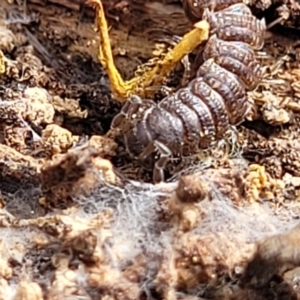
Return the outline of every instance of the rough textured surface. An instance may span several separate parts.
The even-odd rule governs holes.
[[[0,31],[0,262],[0,300],[82,299],[86,300],[111,299],[242,299],[299,299],[299,217],[300,177],[299,169],[300,55],[297,39],[268,32],[265,48],[256,54],[263,66],[263,79],[258,88],[250,93],[252,108],[247,121],[236,129],[237,139],[224,156],[224,146],[185,160],[180,167],[174,164],[167,182],[159,185],[148,183],[152,173],[144,170],[126,155],[121,138],[108,131],[112,119],[120,110],[120,105],[111,97],[106,76],[97,60],[97,39],[91,10],[80,11],[79,1],[60,1],[60,6],[51,1],[45,7],[40,0],[28,1],[25,16],[21,2],[13,5],[1,0]],[[151,57],[159,58],[169,46],[170,32],[180,34],[190,30],[178,1],[148,2],[143,7],[138,2],[116,1],[104,1],[113,27],[110,33],[117,65],[125,77],[131,77],[136,67]],[[129,13],[135,14],[140,7],[140,19],[131,18]],[[167,42],[154,43],[158,37],[167,37]],[[150,39],[140,32],[145,28],[149,30]]]

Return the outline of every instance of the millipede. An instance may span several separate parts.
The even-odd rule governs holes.
[[[197,70],[196,75],[186,86],[180,88],[157,103],[150,99],[143,99],[136,95],[130,96],[123,106],[120,113],[113,119],[111,128],[119,128],[122,132],[127,153],[133,158],[138,160],[146,167],[153,169],[153,182],[159,182],[164,180],[164,171],[170,158],[180,158],[196,154],[201,150],[208,149],[225,138],[233,128],[243,122],[249,109],[249,104],[247,91],[255,89],[262,78],[262,70],[254,52],[263,48],[266,24],[264,19],[260,20],[255,17],[248,6],[239,0],[182,0],[184,9],[187,16],[193,23],[205,19],[209,25],[209,36],[202,53],[203,62]]]

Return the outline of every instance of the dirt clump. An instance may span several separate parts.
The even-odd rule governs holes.
[[[297,38],[276,32],[268,32],[265,47],[256,54],[264,68],[264,77],[257,89],[249,94],[253,106],[247,120],[236,129],[237,140],[224,155],[223,148],[211,150],[181,163],[174,162],[168,171],[168,181],[157,185],[151,184],[151,173],[129,157],[120,136],[110,131],[111,120],[122,109],[111,93],[107,76],[98,61],[98,36],[96,32],[93,11],[81,1],[48,1],[34,0],[23,3],[2,0],[0,14],[0,255],[0,299],[84,299],[88,300],[109,299],[298,299],[300,294],[298,281],[299,265],[299,217],[300,176],[299,169],[300,55]],[[105,1],[104,5],[111,28],[110,34],[116,65],[125,79],[131,78],[139,66],[155,56],[158,60],[169,48],[171,35],[182,35],[191,29],[179,1]],[[296,24],[297,4],[290,2],[284,3],[291,12],[282,24],[289,27]],[[251,3],[258,14],[273,7],[274,3],[258,1]],[[278,13],[283,4],[278,0]]]

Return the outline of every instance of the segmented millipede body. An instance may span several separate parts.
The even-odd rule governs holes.
[[[135,96],[130,98],[119,113],[114,119],[112,124],[113,128],[120,127],[122,129],[126,147],[129,154],[136,159],[140,160],[144,165],[153,167],[153,181],[158,182],[163,180],[165,165],[170,157],[181,157],[193,155],[202,150],[209,148],[222,139],[237,125],[243,121],[248,110],[247,91],[255,88],[262,78],[261,67],[256,59],[254,50],[260,50],[263,45],[266,25],[264,20],[259,20],[253,16],[249,8],[238,0],[182,0],[187,15],[193,22],[205,18],[210,25],[210,37],[205,46],[203,53],[204,63],[200,66],[194,79],[185,87],[166,97],[158,103],[148,100],[143,100]]]

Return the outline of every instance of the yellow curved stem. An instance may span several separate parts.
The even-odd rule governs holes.
[[[209,25],[206,20],[201,21],[194,25],[194,29],[187,33],[175,47],[167,53],[163,60],[157,63],[157,65],[152,69],[143,73],[140,77],[135,77],[128,81],[124,81],[121,76],[114,63],[108,31],[108,27],[101,0],[88,0],[87,3],[94,6],[96,9],[96,17],[98,22],[100,38],[99,55],[99,60],[106,71],[108,75],[112,92],[117,99],[119,101],[123,103],[131,95],[135,94],[143,98],[151,96],[149,94],[154,93],[150,89],[146,91],[146,88],[152,86],[159,86],[176,65],[178,63],[183,59],[183,57],[189,54],[199,45],[204,41],[208,39],[209,31]]]

